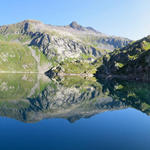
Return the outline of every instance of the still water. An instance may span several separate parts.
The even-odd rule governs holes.
[[[3,75],[0,75],[0,149],[11,150],[61,150],[138,150],[150,150],[150,144],[149,142],[150,138],[150,85],[147,83],[120,81],[113,80],[113,81],[97,80],[93,78],[86,79],[77,77],[66,77],[53,80],[48,79],[47,77],[34,74],[7,74]]]

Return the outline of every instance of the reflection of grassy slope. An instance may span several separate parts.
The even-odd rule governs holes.
[[[13,113],[12,109],[17,110],[19,110],[27,108],[31,105],[30,104],[27,100],[20,100],[16,102],[17,101],[6,101],[8,100],[1,101],[0,99],[0,109],[2,112],[3,108],[7,108],[8,111],[10,109],[12,114],[12,111]],[[10,113],[8,112],[10,111],[6,112],[6,113]]]
[[[32,56],[31,52],[28,47],[24,46],[21,45],[21,44],[13,42],[0,42],[0,71],[32,71],[37,71],[37,65],[35,60]]]
[[[102,89],[102,88],[101,84],[98,83],[94,77],[87,78],[85,79],[84,77],[76,76],[65,76],[60,83],[66,88],[73,88],[80,89],[81,94],[82,92],[86,92],[88,89],[89,88],[93,88],[91,87],[98,89],[96,90],[101,91]]]
[[[92,78],[88,78],[86,79],[82,77],[76,76],[64,76],[61,83],[64,85],[62,86],[69,87],[85,87],[89,85],[95,85],[93,84],[97,85],[101,85],[98,83],[97,83],[95,78],[94,77]]]
[[[28,94],[29,94],[32,87],[33,87],[37,80],[37,78],[35,74],[29,74],[31,75],[25,74],[0,74],[0,99],[5,100],[10,99],[14,100],[13,99],[17,100],[18,98],[18,100],[24,98],[26,98]]]
[[[45,87],[47,83],[37,79],[37,74],[0,74],[0,100],[18,100],[27,98],[30,94],[33,97],[39,94]],[[35,85],[35,89],[33,91],[31,91],[34,87]],[[39,85],[36,86],[37,82],[39,82]],[[31,93],[32,92],[32,95]]]

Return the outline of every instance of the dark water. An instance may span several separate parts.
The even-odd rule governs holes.
[[[77,77],[67,77],[55,80],[51,80],[41,76],[24,74],[26,75],[9,75],[0,75],[0,149],[11,150],[57,150],[138,150],[150,150],[150,143],[149,145],[150,136],[150,85],[147,83],[120,81],[112,80],[114,81],[109,81],[103,80],[97,81],[93,78],[89,79],[85,79]]]

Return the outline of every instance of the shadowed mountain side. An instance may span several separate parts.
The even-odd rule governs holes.
[[[147,114],[148,115],[150,115],[150,95],[149,90],[150,92],[150,87],[149,83],[143,82],[132,81],[128,81],[122,80],[124,81],[117,79],[107,80],[103,79],[99,79],[99,81],[102,85],[103,86],[103,90],[104,94],[106,92],[107,94],[109,90],[109,92],[108,96],[112,97],[112,99],[119,100],[119,101],[124,103],[126,106],[134,108],[143,112]]]
[[[102,78],[100,77],[104,76],[107,78],[114,78],[112,77],[125,79],[132,80],[137,80],[150,81],[150,36],[148,36],[141,39],[142,40],[135,41],[120,49],[116,49],[112,52],[107,55],[104,56],[102,61],[102,65],[98,68],[96,74],[97,78]]]

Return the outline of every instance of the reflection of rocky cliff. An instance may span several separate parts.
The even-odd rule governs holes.
[[[31,104],[29,108],[29,112],[26,112],[26,116],[33,117],[37,119],[47,118],[51,118],[55,117],[60,118],[65,118],[71,121],[72,122],[78,119],[85,117],[89,117],[97,113],[102,112],[109,110],[124,108],[124,105],[118,101],[113,101],[111,97],[107,97],[109,96],[103,94],[102,90],[101,85],[91,81],[84,81],[84,79],[80,79],[74,83],[72,84],[74,85],[66,85],[67,80],[65,80],[65,83],[61,82],[55,87],[55,88],[50,85],[44,90],[42,94],[41,94],[35,99],[30,99]],[[82,83],[84,84],[79,84]]]
[[[99,113],[107,111],[122,109],[129,107],[135,108],[149,115],[150,113],[150,103],[149,99],[150,95],[149,93],[150,87],[147,83],[136,83],[138,82],[133,83],[113,80],[114,81],[106,81],[106,80],[98,82],[92,79],[85,79],[77,77],[66,77],[62,79],[57,79],[57,81],[50,81],[46,84],[42,84],[40,80],[40,90],[33,96],[23,97],[19,99],[14,99],[10,100],[10,98],[5,100],[3,99],[0,100],[0,116],[4,116],[16,119],[25,122],[36,122],[48,118],[64,118],[72,122],[73,122],[81,118],[87,118]],[[15,94],[17,95],[17,90],[14,90]],[[0,92],[0,95],[5,94]],[[31,91],[34,89],[30,87]],[[44,89],[44,85],[48,85],[45,87]],[[21,83],[20,87],[23,86]]]
[[[81,118],[86,118],[98,113],[106,111],[111,110],[121,109],[126,107],[122,102],[113,100],[112,98],[108,96],[108,93],[103,94],[105,93],[102,92],[102,88],[100,84],[92,80],[87,80],[80,78],[76,77],[76,78],[71,77],[62,80],[58,82],[54,81],[51,81],[48,85],[39,95],[35,97],[31,97],[23,100],[17,101],[14,100],[10,101],[1,101],[0,106],[0,115],[9,117],[26,122],[35,122],[41,120],[45,118],[65,118],[72,122]]]

